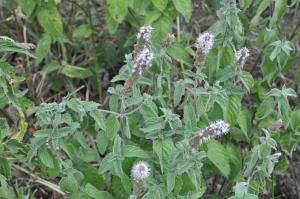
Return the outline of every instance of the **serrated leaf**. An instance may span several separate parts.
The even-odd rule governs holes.
[[[130,145],[126,145],[123,149],[123,153],[124,157],[137,157],[145,159],[150,158],[150,156],[143,150],[139,147],[138,146]]]
[[[3,157],[0,157],[0,174],[4,176],[7,180],[10,180],[11,176],[11,168],[9,163],[7,159]]]
[[[288,7],[287,2],[287,0],[276,0],[275,3],[275,8],[273,12],[273,15],[270,21],[270,27],[272,27],[279,22],[279,21],[283,16]]]
[[[107,118],[106,123],[106,130],[105,128],[106,135],[108,138],[112,140],[117,134],[120,129],[120,125],[119,121],[115,116],[111,115],[111,116]]]
[[[207,145],[208,149],[207,154],[208,159],[213,163],[226,178],[229,178],[230,172],[230,166],[229,155],[226,150],[226,148],[216,141],[212,140],[207,143]]]
[[[95,199],[101,199],[99,198],[108,199],[114,199],[112,195],[109,192],[105,191],[101,191],[97,189],[97,188],[92,185],[88,183],[87,185],[86,183],[85,189],[85,193],[89,196]]]
[[[82,79],[92,76],[93,74],[88,68],[84,68],[70,65],[69,64],[65,64],[63,65],[64,67],[62,71],[63,74],[71,78],[78,78]]]
[[[242,72],[241,77],[240,77],[243,84],[246,88],[249,93],[251,91],[249,90],[253,87],[254,83],[254,80],[252,76],[249,72],[243,71]]]
[[[241,108],[241,104],[240,100],[241,100],[239,96],[232,96],[228,98],[227,105],[225,107],[221,107],[223,108],[223,112],[225,120],[231,124],[235,124],[237,120],[237,117],[239,113]]]
[[[128,1],[120,0],[108,0],[107,2],[108,6],[108,10],[109,14],[113,19],[119,23],[126,17],[128,10]]]
[[[41,8],[38,13],[37,16],[39,22],[46,32],[48,34],[57,40],[62,40],[63,36],[64,38],[63,29],[62,20],[60,15],[57,9],[55,4],[52,4],[48,3],[47,6],[41,7]]]
[[[1,140],[5,137],[9,135],[10,135],[10,128],[7,122],[6,118],[0,118],[0,140]]]
[[[62,190],[67,193],[72,193],[78,191],[79,185],[77,181],[73,175],[69,175],[67,176],[62,178],[59,184]]]
[[[106,129],[106,124],[104,114],[99,110],[95,110],[89,113],[91,117],[95,120],[97,128],[100,128],[105,131]]]
[[[271,97],[268,97],[263,100],[263,101],[259,106],[256,113],[256,118],[261,119],[263,119],[269,115],[273,112],[276,104],[275,100]]]
[[[168,3],[168,0],[152,0],[152,2],[156,8],[157,8],[161,11],[165,11],[164,10],[166,7]]]
[[[44,34],[42,38],[38,41],[37,46],[35,52],[36,59],[35,60],[35,65],[38,65],[48,54],[49,53],[52,41],[51,36],[47,34]]]
[[[180,82],[176,82],[174,88],[174,93],[173,97],[174,105],[175,106],[179,105],[180,101],[181,101],[182,97],[184,94],[185,93],[184,86],[183,82],[179,81]]]
[[[178,61],[183,63],[187,65],[190,65],[192,62],[191,58],[189,54],[183,45],[182,45],[178,43],[175,43],[169,47],[167,51],[168,54],[173,58]]]
[[[38,156],[42,163],[46,166],[50,168],[54,168],[54,163],[53,158],[48,150],[48,149],[43,147],[38,153]]]
[[[96,139],[96,143],[100,153],[103,155],[105,152],[109,143],[109,140],[104,133],[105,132],[101,132],[97,135]]]
[[[183,15],[184,16],[186,21],[189,21],[191,17],[192,13],[192,1],[190,0],[172,0],[177,11]]]
[[[159,140],[154,140],[153,145],[153,150],[157,155],[159,158],[160,163],[160,167],[163,174],[164,169],[169,163],[170,157],[175,147],[174,146],[172,139],[168,138],[169,139]]]

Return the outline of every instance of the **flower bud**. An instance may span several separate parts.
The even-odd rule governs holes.
[[[210,33],[206,32],[201,34],[200,34],[197,39],[195,45],[196,48],[200,50],[203,54],[207,55],[213,46],[214,44],[214,35]]]
[[[227,134],[229,130],[229,124],[223,121],[223,120],[219,120],[209,124],[206,128],[203,129],[190,139],[189,142],[190,146],[195,148],[197,146],[208,141],[209,139],[213,138],[217,138],[224,134]]]
[[[144,161],[141,161],[137,163],[133,166],[131,173],[132,171],[132,176],[135,181],[144,181],[149,177],[150,173],[150,169],[148,163]]]
[[[235,59],[238,66],[238,67],[242,68],[244,65],[247,59],[250,55],[249,50],[245,47],[242,48],[235,53]]]
[[[149,42],[150,38],[151,38],[151,34],[153,29],[151,26],[142,26],[142,28],[141,26],[137,35],[137,39],[140,40],[144,41],[145,42]]]

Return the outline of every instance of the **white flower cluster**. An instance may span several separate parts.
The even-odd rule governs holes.
[[[249,48],[244,47],[242,48],[235,53],[235,57],[236,61],[241,63],[244,64],[246,60],[250,55],[250,53],[248,49]]]
[[[133,72],[135,72],[138,66],[139,66],[144,68],[150,66],[153,59],[154,58],[154,54],[150,52],[151,51],[147,48],[144,48],[137,56],[135,62],[136,60],[136,64],[133,65]],[[142,73],[142,70],[141,67],[139,72]]]
[[[134,179],[134,180],[138,181],[142,181],[146,179],[150,174],[150,169],[148,163],[144,161],[141,161],[137,163],[133,166],[131,173],[132,171],[132,176]]]
[[[218,137],[222,135],[222,134],[226,134],[229,130],[229,124],[225,122],[222,120],[217,120],[219,121],[212,122],[207,128],[207,130],[213,132],[212,136],[214,137]]]
[[[30,43],[16,43],[18,47],[19,46],[21,48],[28,50],[32,50],[36,48],[36,46],[34,44]]]
[[[222,120],[218,120],[216,121],[211,123],[204,129],[199,133],[200,138],[199,140],[199,144],[201,144],[207,141],[212,138],[217,138],[224,134],[227,134],[229,130],[229,124]]]
[[[146,42],[148,42],[150,39],[153,28],[150,26],[142,26],[142,28],[141,26],[137,35],[137,39],[141,39],[145,41]]]
[[[197,39],[196,42],[195,47],[199,49],[205,54],[207,55],[213,46],[214,44],[214,35],[210,33],[206,32],[201,34],[200,34]]]

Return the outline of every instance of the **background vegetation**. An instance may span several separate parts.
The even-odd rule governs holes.
[[[143,198],[147,199],[204,198],[298,198],[300,178],[298,156],[300,129],[299,88],[300,78],[299,61],[300,21],[299,0],[76,0],[0,0],[0,143],[0,198],[8,199],[39,198],[104,199]],[[213,46],[204,53],[199,35],[208,31],[213,39]],[[134,169],[140,162],[148,169],[144,178],[137,178]],[[152,26],[149,40],[140,35],[142,26]],[[238,54],[249,49],[249,54]]]

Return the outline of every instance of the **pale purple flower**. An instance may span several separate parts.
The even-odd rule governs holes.
[[[36,46],[34,44],[30,43],[16,43],[18,47],[19,46],[21,48],[28,50],[32,50],[36,48]]]
[[[141,161],[137,163],[133,166],[131,173],[132,171],[132,176],[134,179],[134,180],[138,181],[142,181],[146,179],[150,174],[150,169],[148,163],[144,161]]]
[[[207,55],[213,46],[214,44],[214,35],[210,33],[206,32],[201,34],[200,34],[197,39],[195,45],[196,48],[201,50],[203,53]]]
[[[150,66],[152,61],[154,57],[153,52],[152,54],[148,48],[144,48],[137,56],[136,59],[136,63],[140,66],[145,67]]]
[[[218,137],[222,135],[227,133],[229,130],[229,124],[223,121],[223,120],[220,120],[210,123],[208,127],[206,127],[207,130],[211,132],[213,137]]]
[[[142,26],[142,28],[141,26],[137,35],[137,39],[141,39],[145,41],[146,42],[148,42],[150,39],[153,28],[150,26]]]
[[[243,47],[235,53],[235,58],[236,62],[238,62],[240,64],[244,65],[244,64],[249,56],[250,56],[250,53],[248,49],[249,48]]]

